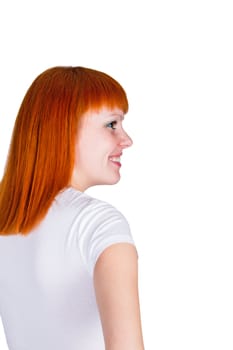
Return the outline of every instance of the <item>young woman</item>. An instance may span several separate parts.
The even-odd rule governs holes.
[[[137,254],[129,226],[124,216],[115,208],[109,204],[91,197],[84,192],[89,187],[102,184],[116,184],[120,178],[121,158],[124,150],[132,145],[132,141],[123,128],[123,120],[128,108],[127,98],[124,90],[116,80],[102,72],[82,67],[54,67],[44,72],[36,78],[25,95],[16,120],[5,170],[0,186],[0,312],[10,350],[143,350],[137,275]]]

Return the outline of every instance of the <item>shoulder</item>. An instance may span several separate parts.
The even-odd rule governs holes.
[[[121,211],[111,204],[105,201],[92,197],[84,192],[80,192],[71,187],[69,187],[62,191],[57,195],[55,200],[58,205],[67,210],[70,211],[79,216],[79,219],[85,221],[95,223],[98,225],[102,223],[121,224],[128,226],[128,222],[126,218]]]
[[[108,247],[116,243],[134,243],[129,224],[125,217],[116,207],[105,201],[94,198],[84,193],[79,192],[72,188],[68,188],[57,196],[56,200],[60,208],[61,209],[66,211],[67,215],[71,216],[72,224],[70,231],[74,236],[83,260],[92,276],[95,264],[101,253]]]
[[[94,198],[92,198],[89,202],[87,207],[95,218],[98,219],[106,221],[111,220],[128,223],[126,218],[121,211],[111,204],[105,201]]]
[[[71,187],[69,187],[60,192],[56,197],[54,205],[56,212],[60,215],[67,216],[72,222],[72,226],[73,230],[78,231],[80,237],[100,236],[105,234],[109,237],[110,235],[115,236],[130,235],[130,227],[128,221],[121,211],[111,204],[105,201],[92,197],[86,193],[80,192]]]
[[[126,236],[131,236],[131,232],[130,226],[128,221],[121,211],[111,204],[105,201],[94,198],[92,198],[89,202],[88,206],[86,208],[86,216],[89,220],[89,224],[93,227],[92,232],[95,232],[95,236],[96,235],[106,236],[109,240],[111,237],[118,241],[119,240]]]

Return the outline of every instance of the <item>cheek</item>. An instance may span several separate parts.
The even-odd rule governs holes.
[[[104,132],[98,135],[95,135],[98,137],[93,138],[91,144],[87,145],[88,148],[91,153],[91,151],[93,152],[100,155],[101,156],[107,155],[112,153],[116,146],[116,141],[114,136],[107,130],[109,132]]]
[[[108,158],[114,151],[116,148],[117,143],[116,136],[111,134],[108,129],[105,131],[100,133],[97,132],[89,134],[88,137],[82,137],[79,142],[76,146],[76,159],[83,164],[90,166],[90,164],[95,164],[100,163],[101,159],[105,162]]]
[[[97,142],[91,138],[86,142],[84,142],[80,143],[76,153],[77,164],[84,169],[89,170],[97,167],[101,160],[102,155],[103,157],[102,142],[99,141]]]

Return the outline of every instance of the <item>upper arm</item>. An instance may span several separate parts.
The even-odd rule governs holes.
[[[103,251],[97,261],[94,272],[94,282],[97,302],[100,314],[105,342],[106,350],[144,350],[143,344],[141,327],[138,288],[138,278],[137,253],[134,245],[126,243],[118,243],[112,245]]]

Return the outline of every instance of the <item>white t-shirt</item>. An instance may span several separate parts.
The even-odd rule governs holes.
[[[68,188],[58,194],[47,214],[40,224],[27,236],[18,235],[0,236],[0,313],[10,350],[104,350],[104,343],[100,319],[95,298],[93,283],[93,272],[96,261],[105,248],[115,243],[125,242],[134,244],[127,221],[121,213],[108,203],[95,199],[86,194],[72,188]]]

